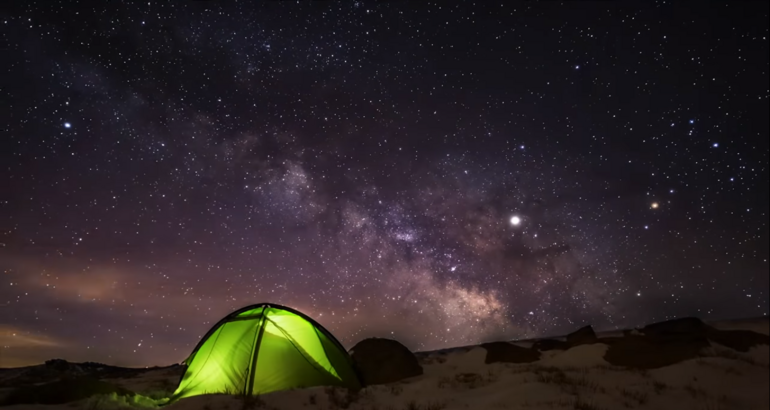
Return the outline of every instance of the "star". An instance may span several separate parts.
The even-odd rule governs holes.
[[[658,202],[653,202],[651,205],[651,208],[653,209],[657,209],[661,206],[660,205]]]
[[[512,216],[510,220],[511,225],[515,226],[519,226],[522,222],[521,218],[518,216]]]
[[[63,124],[64,128],[70,129],[72,125],[70,124],[72,123],[66,122]]]

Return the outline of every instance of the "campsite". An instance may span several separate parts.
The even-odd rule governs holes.
[[[426,0],[142,0],[5,0],[0,15],[0,410],[770,410],[770,120],[770,0],[526,1]]]
[[[596,333],[588,326],[562,338],[509,342],[496,342],[413,354],[396,340],[366,339],[347,352],[322,326],[291,308],[264,304],[245,307],[223,318],[201,341],[184,364],[144,369],[113,368],[97,364],[80,364],[53,360],[43,365],[18,369],[0,369],[0,402],[10,410],[71,408],[96,409],[294,409],[385,409],[403,410],[478,409],[575,409],[586,410],[686,408],[697,409],[764,409],[770,404],[766,391],[770,353],[767,318],[706,324],[695,318],[685,318],[625,331]]]

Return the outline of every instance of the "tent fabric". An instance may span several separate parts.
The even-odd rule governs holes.
[[[235,311],[216,324],[202,339],[185,362],[187,367],[172,400],[198,395],[218,393],[256,395],[295,388],[315,386],[340,386],[354,389],[362,387],[349,355],[337,340],[319,324],[303,314],[290,308],[272,304],[261,304],[251,306]]]

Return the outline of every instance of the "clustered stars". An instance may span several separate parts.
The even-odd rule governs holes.
[[[209,327],[231,311],[251,303],[274,301],[307,312],[350,346],[364,337],[390,335],[419,350],[565,332],[584,322],[603,328],[628,326],[689,313],[692,306],[713,317],[766,315],[767,245],[767,120],[767,90],[760,90],[767,77],[766,5],[725,5],[694,10],[677,5],[618,9],[592,4],[553,20],[556,5],[344,3],[201,4],[150,2],[117,9],[26,3],[4,23],[11,30],[7,78],[26,87],[11,89],[6,143],[9,211],[1,213],[3,262],[10,267],[10,286],[0,288],[0,312],[13,312],[8,322],[17,334],[46,332],[54,340],[84,346],[89,359],[149,366],[171,357],[182,358]],[[729,15],[758,17],[752,24],[725,24]],[[691,33],[706,33],[703,44],[680,40]],[[38,44],[40,53],[28,53],[26,44]],[[715,301],[732,298],[741,301],[727,306]]]

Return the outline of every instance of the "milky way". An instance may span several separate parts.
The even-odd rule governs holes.
[[[693,9],[690,3],[545,3],[461,5],[452,3],[286,2],[220,5],[204,2],[113,2],[106,6],[22,2],[2,14],[2,170],[0,260],[5,274],[0,287],[0,367],[32,363],[55,357],[139,366],[180,362],[209,328],[228,312],[253,303],[270,302],[291,306],[317,319],[347,346],[370,336],[395,338],[416,351],[499,340],[559,334],[587,324],[606,330],[691,314],[709,319],[768,315],[768,2],[715,3]]]

